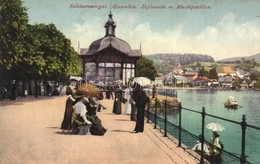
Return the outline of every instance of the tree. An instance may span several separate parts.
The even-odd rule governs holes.
[[[11,70],[18,62],[20,62],[23,57],[24,48],[23,35],[26,29],[26,27],[28,23],[28,16],[24,7],[22,7],[22,1],[20,0],[7,0],[3,3],[1,3],[0,14],[0,65],[7,70]]]
[[[201,63],[197,62],[197,67],[201,67]]]
[[[24,7],[22,7],[22,0],[5,0],[5,2],[0,4],[0,73],[1,79],[8,80],[12,79],[23,80],[35,80],[35,86],[37,86],[37,80],[53,80],[58,81],[67,80],[70,75],[77,75],[81,74],[81,67],[80,60],[69,39],[68,39],[52,24],[46,25],[44,24],[28,25],[28,16]]]
[[[65,37],[55,26],[54,24],[37,24],[35,25],[29,25],[28,28],[27,39],[27,43],[31,43],[26,47],[29,47],[24,63],[26,63],[26,66],[31,68],[30,70],[34,77],[37,77],[45,79],[57,80],[61,80],[68,79],[69,76],[73,74],[80,74],[81,65],[79,61],[79,58],[76,52],[72,46],[70,40]]]
[[[137,62],[136,73],[136,75],[137,77],[142,76],[146,77],[152,80],[154,80],[157,75],[157,72],[154,66],[153,61],[147,58],[142,56]]]
[[[202,67],[199,71],[198,76],[201,77],[208,77],[208,73],[203,65]]]
[[[253,80],[259,80],[260,78],[260,73],[254,72],[250,74],[250,79]]]
[[[245,61],[245,57],[242,57],[241,60],[242,63],[246,62]]]
[[[257,80],[254,86],[254,88],[259,89],[260,89],[260,80]]]
[[[166,74],[172,71],[173,69],[174,71],[175,64],[172,63],[172,62],[158,61],[160,62],[155,62],[153,63],[155,68],[157,70],[157,74],[158,73]]]
[[[216,72],[216,67],[215,67],[209,71],[209,79],[217,79],[218,77],[217,70]]]
[[[28,25],[28,16],[24,7],[22,7],[22,0],[7,0],[3,3],[1,3],[0,14],[0,64],[2,68],[16,79],[35,78],[60,79],[66,79],[72,74],[79,74],[80,72],[81,65],[77,54],[71,45],[71,42],[52,24],[46,25],[44,24]]]

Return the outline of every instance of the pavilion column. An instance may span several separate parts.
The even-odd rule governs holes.
[[[120,76],[120,80],[124,81],[123,80],[123,67],[124,63],[121,63],[121,67]]]
[[[136,77],[136,69],[137,61],[135,61],[134,66],[134,77]],[[132,76],[132,75],[131,74],[131,76]]]
[[[98,62],[95,63],[96,67],[96,71],[95,69],[96,73],[96,77],[98,77],[98,68],[99,70]]]
[[[85,66],[85,62],[84,58],[82,62],[83,66],[83,70],[82,73],[83,73],[82,77],[85,78],[85,72],[86,74]]]

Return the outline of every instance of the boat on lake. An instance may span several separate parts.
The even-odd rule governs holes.
[[[230,96],[229,97],[225,103],[224,104],[225,108],[232,109],[237,109],[239,105],[238,104],[238,103],[235,99],[234,97]]]

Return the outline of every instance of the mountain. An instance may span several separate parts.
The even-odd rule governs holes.
[[[208,55],[194,54],[179,54],[167,53],[163,53],[161,54],[156,54],[148,55],[144,56],[154,61],[165,61],[179,63],[182,65],[190,64],[196,62],[215,62],[214,58]]]
[[[242,59],[243,58],[246,60],[250,60],[254,59],[256,62],[260,62],[260,53],[257,53],[257,54],[250,56],[245,57],[236,57],[223,59],[218,61],[219,62],[230,62],[241,61]]]

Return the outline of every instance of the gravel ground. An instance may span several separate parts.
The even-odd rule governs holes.
[[[94,163],[108,164],[121,163],[129,164],[134,163],[154,163],[152,164],[161,163],[166,164],[175,163],[180,164],[185,163],[194,164],[200,162],[183,149],[176,146],[177,145],[154,128],[152,124],[145,124],[145,129],[144,133],[131,133],[136,123],[130,120],[130,115],[116,115],[112,113],[113,101],[105,99],[101,102],[108,108],[97,114],[101,120],[104,127],[108,129],[107,133],[103,136],[98,136],[86,135],[82,136],[65,133],[60,130],[60,126],[63,118],[65,107],[66,96],[48,97],[41,97],[35,98],[31,96],[17,99],[16,101],[5,100],[0,102],[0,164],[26,164],[35,163],[39,164],[44,163],[85,163],[89,164]]]

